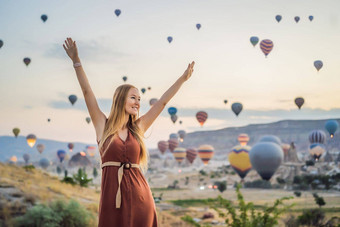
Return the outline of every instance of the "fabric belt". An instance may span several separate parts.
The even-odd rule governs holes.
[[[119,183],[117,192],[116,197],[116,208],[120,208],[121,204],[121,191],[120,187],[124,172],[123,169],[138,168],[140,167],[139,164],[132,164],[129,162],[125,162],[125,163],[109,161],[110,162],[106,162],[102,163],[101,168],[103,168],[107,166],[116,166],[120,167],[118,170],[118,183]]]

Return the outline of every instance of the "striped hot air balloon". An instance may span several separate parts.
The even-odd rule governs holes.
[[[198,113],[197,111],[196,117],[201,126],[203,126],[203,125],[207,119],[208,118],[208,114],[204,111],[199,111]]]
[[[309,140],[311,144],[319,143],[320,144],[324,144],[326,136],[326,134],[321,130],[314,130],[310,132],[309,136]]]
[[[188,148],[186,151],[186,156],[189,162],[192,164],[195,159],[197,156],[197,150],[193,148]]]
[[[262,51],[265,54],[266,58],[268,54],[272,51],[273,47],[274,46],[272,41],[268,39],[264,39],[266,40],[262,40],[260,43],[260,47]]]
[[[172,153],[174,150],[178,145],[179,144],[178,139],[169,139],[168,141],[169,145],[169,149]]]
[[[201,145],[198,149],[198,154],[205,166],[206,165],[207,165],[212,157],[213,157],[214,153],[214,148],[210,145]]]
[[[229,161],[233,169],[237,172],[241,179],[243,179],[251,169],[252,167],[249,156],[249,152],[251,148],[250,146],[245,146],[239,145],[234,147],[233,147],[231,152],[229,153],[228,158]]]
[[[173,152],[173,155],[176,160],[179,164],[183,161],[186,156],[186,149],[181,147],[176,147]]]
[[[169,143],[166,141],[159,141],[158,144],[158,148],[162,155],[163,153],[164,155],[165,151],[169,148]]]
[[[238,140],[241,146],[246,146],[249,140],[249,136],[248,135],[243,133],[244,134],[240,134],[238,137]]]

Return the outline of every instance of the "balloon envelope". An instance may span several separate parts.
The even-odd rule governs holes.
[[[193,148],[188,148],[186,151],[186,156],[189,162],[192,164],[195,159],[197,156],[197,150]]]
[[[298,16],[294,17],[294,19],[296,22],[297,24],[299,22],[300,18],[301,17]]]
[[[169,149],[172,153],[174,150],[178,145],[179,144],[178,139],[169,139],[169,141],[168,139]]]
[[[198,154],[205,166],[206,165],[207,165],[212,157],[213,157],[214,153],[214,148],[210,145],[201,145],[198,149]]]
[[[339,126],[338,122],[335,120],[329,120],[325,123],[325,127],[326,129],[329,133],[331,137],[332,139]]]
[[[155,104],[158,100],[159,99],[153,98],[152,99],[151,98],[149,102],[150,106],[151,106]]]
[[[70,152],[72,152],[73,148],[74,148],[74,144],[72,143],[68,143],[68,147]]]
[[[280,22],[282,18],[282,16],[280,15],[276,15],[275,20],[276,18],[277,22]]]
[[[181,163],[184,159],[186,156],[186,149],[181,147],[176,147],[173,152],[173,155],[178,163]]]
[[[30,158],[30,155],[26,153],[23,155],[23,158],[26,164],[27,164]]]
[[[321,130],[314,130],[310,132],[309,136],[309,140],[311,144],[317,143],[322,144],[324,144],[326,136],[326,134]]]
[[[170,35],[169,37],[167,37],[168,42],[171,43],[173,39]]]
[[[169,107],[168,109],[168,113],[171,115],[175,115],[177,113],[177,109],[174,107]]]
[[[243,133],[238,136],[238,140],[241,146],[246,146],[249,140],[249,136],[246,134]]]
[[[231,152],[229,153],[228,158],[230,164],[237,173],[243,179],[251,169],[252,167],[250,162],[249,153],[249,152],[251,148],[250,146],[243,146],[240,145],[233,147]]]
[[[268,135],[264,135],[266,136],[262,136],[259,141],[260,142],[270,142],[275,143],[280,146],[281,146],[281,142],[280,138],[276,137],[278,136]]]
[[[4,41],[0,40],[0,49],[3,45],[3,42]]]
[[[41,160],[40,158],[39,164],[42,168],[46,169],[50,164],[50,161],[48,159],[44,158],[42,158]]]
[[[40,154],[44,151],[45,147],[45,145],[43,144],[38,144],[37,147],[37,149]]]
[[[26,58],[23,59],[23,61],[27,67],[30,63],[31,61],[31,59],[26,57]]]
[[[143,94],[147,91],[146,90],[145,88],[141,88],[142,95]]]
[[[20,129],[18,128],[13,128],[13,131],[12,129],[14,136],[15,134],[16,139],[18,135],[19,135],[20,131]]]
[[[295,99],[295,103],[298,107],[300,110],[301,108],[304,103],[304,99],[301,97],[299,97]]]
[[[204,111],[200,111],[196,113],[196,118],[198,122],[199,122],[202,127],[203,125],[207,119],[208,118],[208,114]]]
[[[314,65],[318,72],[323,66],[323,62],[320,60],[316,60],[315,62],[314,60]]]
[[[186,135],[186,132],[183,130],[179,130],[178,133],[179,137],[181,142],[183,142],[184,139]]]
[[[318,161],[323,153],[325,153],[326,149],[324,145],[323,144],[313,143],[315,144],[311,144],[309,148],[309,152],[314,159],[314,160]]]
[[[33,134],[29,134],[26,138],[27,142],[30,147],[33,147],[35,145],[37,137],[36,139],[36,136]]]
[[[250,39],[251,44],[255,47],[258,42],[259,42],[259,38],[255,36],[252,36]]]
[[[66,152],[63,150],[58,150],[57,153],[57,155],[61,163],[63,161],[66,155]]]
[[[315,18],[311,15],[309,17],[310,22],[311,21]]]
[[[90,117],[86,117],[86,119],[85,119],[88,124],[91,122],[91,118]]]
[[[48,19],[47,15],[43,14],[42,16],[41,14],[41,20],[44,22],[46,22],[47,18]]]
[[[121,13],[121,10],[119,9],[117,9],[114,11],[116,16],[118,17]]]
[[[125,83],[127,80],[127,76],[123,76],[122,78]]]
[[[233,103],[231,107],[232,111],[236,114],[237,117],[242,110],[243,108],[243,105],[240,103]]]
[[[252,166],[264,180],[270,180],[270,179],[281,164],[283,160],[283,152],[281,147],[275,143],[271,142],[259,142],[252,147],[249,153],[249,156]]]
[[[199,24],[196,24],[196,28],[199,30],[201,28],[201,24],[197,23]]]
[[[158,148],[162,155],[163,153],[164,155],[165,151],[169,148],[169,143],[166,141],[159,141],[158,144]]]
[[[262,40],[260,43],[260,47],[262,51],[265,54],[266,58],[268,54],[272,51],[273,47],[274,46],[272,41],[268,39],[264,39],[266,40]]]
[[[178,119],[177,115],[171,115],[171,119],[174,124],[177,120]]]
[[[70,102],[71,102],[72,105],[74,105],[74,104],[77,100],[77,96],[75,95],[71,95],[68,97]]]
[[[177,133],[172,133],[169,135],[169,139],[177,139],[177,141],[179,137]]]

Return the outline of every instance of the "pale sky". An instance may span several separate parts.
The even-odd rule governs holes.
[[[159,98],[183,72],[190,61],[196,61],[194,75],[182,87],[147,133],[146,145],[155,149],[159,140],[167,140],[170,133],[183,129],[187,131],[208,130],[288,119],[315,119],[340,118],[340,68],[339,64],[340,42],[340,0],[287,0],[283,1],[255,0],[210,0],[169,0],[165,1],[153,0],[96,1],[84,0],[31,0],[2,0],[0,10],[0,39],[5,43],[0,50],[0,135],[12,135],[13,127],[20,127],[22,136],[33,132],[38,138],[95,143],[95,132],[93,126],[84,121],[88,115],[79,85],[70,60],[64,52],[62,45],[65,38],[70,37],[77,41],[82,63],[94,92],[104,113],[108,115],[115,88],[123,83],[122,76],[126,75],[129,82],[139,88],[151,86],[151,90],[142,95],[142,115],[149,107],[148,103],[151,98]],[[275,45],[266,59],[257,44],[254,49],[249,40],[251,36],[258,36],[260,40],[271,39]],[[166,109],[171,106],[177,107],[179,120],[183,121],[182,125],[172,123]],[[209,117],[202,129],[194,116],[198,110],[207,110]],[[243,110],[237,118],[229,108],[233,102],[242,102]],[[300,96],[306,100],[300,112],[294,104],[294,99]],[[313,65],[314,60],[322,60],[324,65],[318,73]],[[78,95],[78,100],[73,107],[68,100],[70,94]],[[31,63],[27,68],[22,61],[25,56],[31,58]],[[45,13],[49,18],[44,24],[39,17]],[[280,24],[274,19],[277,14],[283,15]],[[115,8],[123,11],[118,18],[114,13]],[[299,24],[294,21],[295,15],[301,17]],[[174,38],[170,45],[167,40],[168,35]],[[198,22],[202,25],[200,30],[195,29]],[[311,15],[315,16],[312,22],[307,17]],[[224,98],[228,100],[227,106],[223,102]],[[51,122],[47,124],[47,118],[51,118]]]

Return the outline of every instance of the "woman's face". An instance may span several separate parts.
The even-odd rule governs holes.
[[[134,88],[130,88],[129,92],[128,93],[125,108],[125,112],[130,115],[138,115],[139,110],[140,106],[140,95],[138,89]]]

